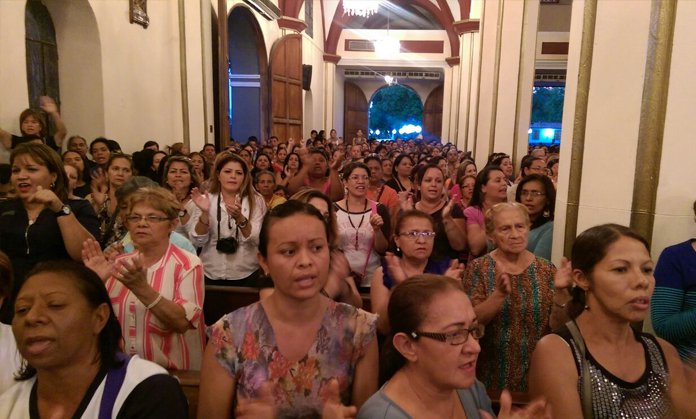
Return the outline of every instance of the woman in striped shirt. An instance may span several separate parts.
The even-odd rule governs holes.
[[[94,240],[86,242],[83,249],[83,261],[104,280],[124,335],[124,352],[130,355],[137,354],[142,358],[153,361],[169,369],[200,370],[205,331],[202,309],[204,298],[203,269],[200,259],[195,255],[183,250],[169,242],[169,235],[176,228],[181,205],[172,193],[162,188],[140,188],[127,198],[126,225],[136,248],[135,252],[120,255],[112,262],[106,259]]]

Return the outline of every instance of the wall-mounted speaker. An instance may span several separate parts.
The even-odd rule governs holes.
[[[312,69],[312,65],[303,64],[302,67],[302,88],[307,91],[311,90]]]

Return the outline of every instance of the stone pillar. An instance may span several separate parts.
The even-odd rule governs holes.
[[[539,2],[534,0],[514,1],[485,1],[481,26],[481,49],[478,82],[478,99],[475,104],[475,159],[479,166],[485,164],[489,154],[493,152],[503,152],[513,155],[522,153],[518,150],[526,150],[526,135],[522,137],[519,133],[528,129],[531,108],[530,104],[534,70],[534,47],[536,38]]]
[[[459,57],[450,57],[446,59],[449,66],[444,69],[443,103],[442,120],[442,128],[441,137],[443,143],[451,142],[457,144],[457,124],[459,108],[459,102],[461,91],[461,87]]]
[[[329,130],[336,126],[336,91],[336,80],[337,64],[341,58],[340,56],[332,54],[324,53],[323,57],[324,61],[324,87],[323,104],[324,114],[323,126],[327,130],[326,134],[328,139]]]
[[[478,80],[480,57],[480,35],[479,30],[480,20],[464,20],[455,22],[454,26],[460,37],[460,62],[459,67],[460,77],[459,90],[453,93],[453,98],[458,104],[452,123],[455,128],[457,147],[462,150],[474,151],[475,126],[473,122],[476,117],[476,104],[478,100]]]
[[[694,228],[692,204],[696,197],[688,185],[696,174],[691,155],[693,141],[688,134],[696,129],[693,113],[696,91],[691,70],[696,63],[695,29],[696,5],[689,2],[676,2],[638,1],[627,7],[621,2],[605,2],[593,0],[576,0],[573,5],[560,167],[552,260],[557,261],[563,253],[568,253],[577,234],[595,225],[611,222],[631,226],[652,241],[652,254],[655,259],[665,246],[693,238]]]

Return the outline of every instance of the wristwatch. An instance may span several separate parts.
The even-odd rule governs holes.
[[[71,207],[69,205],[65,204],[61,207],[61,209],[54,213],[56,217],[59,217],[66,216],[72,213]]]
[[[248,225],[249,221],[246,217],[242,222],[238,223],[237,226],[241,229],[245,228]]]

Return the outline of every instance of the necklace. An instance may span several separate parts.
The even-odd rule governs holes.
[[[349,222],[355,231],[355,237],[354,244],[355,250],[358,250],[359,230],[363,223],[364,222],[365,214],[367,210],[367,198],[365,201],[363,212],[361,216],[360,221],[357,227],[354,224],[351,217],[351,212],[350,214],[348,199],[346,199],[346,210],[348,217]]]

